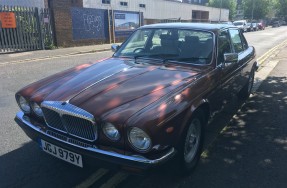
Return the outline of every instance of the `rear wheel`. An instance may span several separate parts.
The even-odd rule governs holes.
[[[243,99],[247,99],[250,95],[251,94],[254,82],[255,71],[254,68],[251,71],[250,76],[249,74],[248,82],[246,84],[239,93],[239,97]]]

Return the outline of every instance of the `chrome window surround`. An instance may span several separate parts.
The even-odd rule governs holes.
[[[87,141],[93,141],[97,140],[98,135],[94,116],[88,112],[82,109],[67,102],[57,101],[43,101],[40,106],[54,111],[58,113],[62,119],[63,114],[64,115],[68,115],[84,119],[91,122],[92,124],[95,135],[94,134],[95,138],[94,140],[90,140],[76,135],[74,134],[70,134],[67,130],[65,123],[63,123],[63,125],[66,131],[61,130],[49,125],[45,118],[45,114],[44,117],[44,119],[48,127],[74,136],[78,138],[80,138]]]

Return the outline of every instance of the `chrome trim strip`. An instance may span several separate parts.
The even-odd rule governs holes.
[[[83,147],[70,143],[64,141],[54,137],[52,137],[48,134],[32,124],[29,121],[22,111],[21,111],[16,114],[16,118],[18,119],[27,126],[34,130],[35,131],[41,134],[54,139],[60,142],[79,148],[89,151],[105,155],[112,157],[118,158],[132,162],[144,163],[145,164],[155,165],[165,161],[171,158],[176,152],[177,151],[173,148],[170,149],[166,154],[161,157],[160,158],[151,160],[139,155],[135,155],[131,156],[120,154],[115,152],[107,151],[95,148],[88,147],[88,148]],[[26,121],[25,119],[26,117]]]
[[[55,138],[60,139],[60,140],[68,142],[74,144],[78,146],[87,146],[84,148],[91,147],[97,147],[80,141],[79,141],[72,138],[70,138],[64,135],[62,135],[58,133],[54,132],[50,130],[47,130],[46,133],[52,137]],[[61,136],[62,138],[62,139],[60,138]],[[79,144],[76,144],[77,143]]]

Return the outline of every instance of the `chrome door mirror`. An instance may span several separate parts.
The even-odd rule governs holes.
[[[238,54],[236,53],[225,53],[224,56],[224,62],[227,63],[234,63],[238,62]]]
[[[111,46],[111,50],[114,52],[116,52],[119,48],[120,46],[116,44],[112,44]]]
[[[239,62],[238,61],[238,54],[236,53],[225,53],[224,56],[224,62],[222,64],[223,68],[224,67],[231,65],[231,64]]]

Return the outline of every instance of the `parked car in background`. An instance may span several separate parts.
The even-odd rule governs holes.
[[[265,30],[265,24],[263,22],[259,22],[258,25],[258,29],[261,30]]]
[[[272,27],[280,27],[281,26],[280,21],[275,21],[272,23]]]
[[[234,21],[233,24],[237,27],[243,32],[247,32],[247,27],[248,29],[247,22],[246,20],[237,20],[239,21]]]
[[[224,24],[233,25],[233,23],[229,21],[225,21],[227,22],[221,22],[221,24]]]
[[[110,58],[94,63],[84,64],[33,83],[16,92],[16,100],[21,110],[16,115],[15,120],[30,138],[37,142],[43,151],[76,166],[81,167],[89,166],[89,161],[105,161],[126,168],[148,169],[172,159],[176,153],[178,157],[177,161],[182,173],[190,171],[196,166],[201,154],[206,126],[211,116],[222,111],[223,104],[234,94],[246,99],[250,95],[257,66],[254,47],[249,46],[244,36],[237,27],[224,24],[169,23],[163,24],[146,25],[135,30],[132,34],[121,46],[113,45],[114,55]]]
[[[258,31],[259,30],[258,23],[254,22],[252,22],[251,25],[252,31]]]
[[[247,23],[247,32],[253,31],[253,29],[251,25],[251,23]]]

